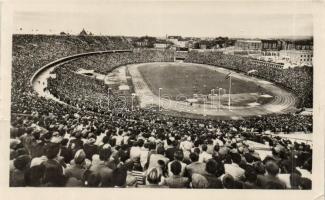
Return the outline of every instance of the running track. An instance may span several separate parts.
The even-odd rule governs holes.
[[[231,72],[233,77],[249,81],[259,82],[259,85],[272,93],[275,98],[270,102],[266,104],[258,106],[253,107],[245,106],[241,106],[231,107],[229,111],[227,106],[222,106],[219,111],[216,105],[193,104],[191,107],[188,103],[162,98],[160,100],[160,105],[163,109],[176,111],[185,112],[193,114],[198,114],[206,116],[220,116],[227,117],[235,119],[249,116],[253,116],[270,114],[275,113],[286,113],[294,111],[296,109],[295,105],[297,100],[295,96],[291,93],[283,89],[278,87],[271,83],[257,78],[248,76],[226,69],[213,66],[200,64],[200,66],[212,69],[225,74]],[[159,105],[159,97],[152,92],[147,84],[144,80],[141,74],[138,69],[142,65],[146,64],[131,64],[133,65],[128,65],[128,69],[131,75],[134,88],[140,102],[140,107],[145,108],[152,105]],[[191,63],[182,63],[185,64],[191,65]]]

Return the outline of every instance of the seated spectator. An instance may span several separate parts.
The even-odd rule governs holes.
[[[213,154],[214,150],[214,145],[212,140],[210,138],[207,142],[207,148],[206,152],[211,155]]]
[[[70,139],[69,148],[72,152],[74,156],[76,152],[77,151],[82,148],[83,148],[83,141],[81,140],[81,136],[82,136],[80,131],[76,131],[78,132],[74,133],[75,138],[71,140]]]
[[[185,138],[184,136],[184,142],[183,140],[180,144],[180,149],[182,149],[184,151],[190,151],[192,149],[193,145],[192,140],[191,142],[191,138],[190,136],[186,136]]]
[[[299,187],[301,179],[301,175],[300,175],[296,173],[292,173],[290,176],[290,189],[299,189]]]
[[[137,177],[132,174],[133,169],[134,165],[133,161],[130,159],[129,159],[125,162],[125,166],[127,170],[126,185],[128,187],[137,187],[137,182],[138,184]]]
[[[164,179],[164,184],[168,186],[170,188],[185,188],[189,187],[189,180],[187,177],[183,177],[181,176],[182,168],[182,164],[177,160],[173,160],[175,161],[171,162],[170,168],[172,175]]]
[[[223,164],[219,163],[212,159],[210,159],[206,164],[206,173],[204,175],[208,182],[209,183],[208,188],[214,188],[216,189],[223,188],[222,182],[221,182],[220,178],[215,175],[215,174],[220,166],[221,165]]]
[[[126,166],[124,164],[125,160],[123,161],[117,165],[116,169],[114,169],[113,173],[112,182],[113,180],[113,185],[114,187],[118,187],[122,188],[126,187],[127,171]]]
[[[252,166],[248,166],[245,171],[245,180],[243,185],[243,189],[258,189],[257,182],[257,173],[254,167]]]
[[[227,175],[224,175],[222,179],[222,183],[225,189],[242,189],[243,187],[242,188],[242,183],[238,181],[235,181],[233,177],[229,174],[225,174]]]
[[[159,167],[157,168],[161,168],[161,164],[160,166],[158,162],[160,160],[164,162],[165,166],[169,161],[169,159],[164,156],[165,151],[163,147],[164,146],[158,146],[157,149],[157,153],[153,153],[150,155],[149,156],[149,164],[148,169]]]
[[[205,173],[206,165],[205,163],[201,162],[199,162],[199,157],[196,153],[192,153],[191,152],[190,157],[192,163],[186,166],[186,170],[190,178],[193,174],[201,174],[201,175]]]
[[[236,180],[241,180],[243,177],[245,172],[246,171],[239,166],[239,165],[241,162],[241,156],[237,153],[231,153],[231,159],[232,163],[230,164],[225,164],[225,173],[228,174],[232,175],[232,177]]]
[[[49,187],[61,187],[65,186],[67,179],[64,175],[63,172],[61,165],[56,164],[58,163],[52,162],[54,160],[49,160],[44,162],[43,161],[44,169],[44,176],[42,184],[42,186]]]
[[[312,181],[310,179],[303,177],[300,179],[300,183],[299,188],[303,190],[308,190],[312,189]]]
[[[208,148],[206,144],[203,144],[202,147],[202,151],[200,155],[199,156],[199,162],[203,162],[205,163],[210,159],[212,158],[212,155],[208,153],[207,152],[207,148]]]
[[[40,187],[42,185],[44,173],[45,171],[45,166],[43,165],[36,165],[31,167],[26,171],[25,176],[26,186],[36,187]]]
[[[142,169],[144,169],[145,170],[147,166],[148,162],[149,150],[149,144],[147,141],[140,150],[141,151],[140,154],[140,162]]]
[[[290,177],[291,177],[293,173],[298,174],[299,172],[299,176],[301,176],[299,171],[298,171],[294,165],[294,162],[291,161],[287,159],[280,162],[281,166],[281,170],[280,168],[281,173],[278,174],[278,178],[286,184],[286,188],[291,189],[292,187],[291,183],[292,181]],[[298,187],[297,184],[295,184],[296,186],[294,187]]]
[[[85,144],[84,142],[84,146],[83,148],[87,159],[90,160],[91,160],[93,155],[96,154],[98,154],[98,147],[99,146],[95,145],[96,140],[94,136],[93,136],[89,138]]]
[[[74,157],[74,163],[68,167],[67,168],[65,171],[65,175],[70,178],[71,177],[73,177],[77,179],[78,180],[82,180],[84,172],[86,171],[85,162],[86,155],[84,151],[81,149],[77,151]]]
[[[140,161],[141,152],[141,148],[143,145],[143,143],[144,141],[140,139],[141,140],[139,140],[135,142],[134,143],[130,149],[130,159],[134,162],[135,162],[139,163]]]
[[[265,167],[265,166],[262,161],[257,161],[259,162],[255,162],[253,165],[253,166],[255,169],[257,173],[257,175],[261,175],[264,176],[266,172]]]
[[[70,162],[73,158],[73,154],[71,150],[71,149],[68,148],[67,145],[69,141],[69,139],[65,138],[61,141],[61,145],[60,156],[62,156],[64,158],[64,162],[66,163],[70,163]]]
[[[108,164],[112,153],[110,148],[107,144],[106,146],[104,145],[99,151],[99,161],[96,163],[93,162],[93,163],[90,169],[92,171],[100,176],[101,184],[102,187],[112,187],[114,186],[113,177],[113,169],[107,166]]]
[[[305,177],[306,178],[311,179],[312,163],[312,159],[311,157],[307,159],[301,167],[297,167],[297,170],[301,173],[301,177]]]
[[[68,177],[64,186],[67,187],[82,187],[83,185],[83,184],[82,180],[78,179],[74,177]]]
[[[51,143],[47,144],[45,154],[46,158],[48,159],[41,163],[47,168],[47,166],[56,168],[60,170],[61,174],[63,174],[63,169],[64,171],[65,164],[62,157],[59,157],[60,149],[60,145],[55,143]]]
[[[91,170],[86,170],[83,176],[84,184],[87,187],[99,187],[101,183],[101,179],[99,174],[95,172],[89,171]]]
[[[265,189],[284,189],[286,188],[286,184],[277,177],[277,176],[279,172],[279,167],[274,160],[270,160],[268,162],[267,160],[266,166],[265,166],[267,174],[265,176],[259,175],[258,174],[257,181],[257,185],[262,188]]]
[[[171,141],[169,137],[167,140],[167,145],[165,154],[167,158],[171,161],[175,160],[174,159],[174,154],[177,149],[177,142],[176,140],[172,141]]]
[[[172,163],[175,163],[173,162],[178,161],[181,165],[181,171],[179,175],[182,176],[184,176],[185,172],[186,164],[181,161],[184,159],[183,151],[182,150],[178,150],[174,152],[174,159],[173,159],[174,161],[169,162],[167,166],[168,168],[168,176],[170,177],[174,174],[171,171],[171,167]]]
[[[192,181],[191,184],[192,188],[202,189],[207,188],[209,187],[209,183],[208,181],[203,175],[199,174],[193,174],[191,177]]]
[[[163,186],[158,184],[161,182],[161,172],[158,171],[160,170],[156,168],[152,168],[150,169],[149,169],[147,174],[146,177],[146,185],[139,185],[139,187],[157,188],[161,188],[166,187],[167,189],[167,186]]]
[[[20,155],[22,156],[18,156],[14,161],[14,168],[11,172],[10,170],[10,181],[9,185],[12,187],[19,187],[26,186],[25,175],[26,170],[27,170],[31,160],[29,156],[27,155]]]

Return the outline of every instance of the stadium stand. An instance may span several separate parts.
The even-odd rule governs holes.
[[[293,114],[277,114],[259,117],[251,117],[244,120],[230,120],[188,119],[166,115],[150,110],[131,110],[129,104],[123,109],[115,105],[122,103],[112,94],[109,110],[103,101],[108,88],[102,82],[74,73],[81,66],[85,69],[92,69],[105,75],[118,66],[133,63],[160,61],[173,61],[173,52],[151,50],[145,49],[115,54],[97,55],[82,58],[65,64],[55,69],[56,78],[50,78],[48,88],[55,96],[69,105],[63,105],[55,101],[39,97],[28,83],[32,75],[42,66],[58,58],[79,53],[112,49],[128,49],[133,47],[118,37],[70,36],[42,36],[20,35],[13,38],[12,100],[12,108],[10,139],[10,186],[19,187],[25,186],[40,187],[113,187],[186,188],[265,189],[311,189],[312,157],[312,145],[304,142],[300,143],[274,136],[263,134],[264,131],[289,133],[299,131],[312,132],[312,117]],[[185,61],[209,64],[244,71],[249,69],[249,60],[236,57],[227,57],[192,53]],[[281,80],[289,75],[271,71],[267,73],[275,82],[297,91],[302,90],[304,85],[300,86],[296,83],[286,83]],[[263,158],[249,141],[262,144],[268,144],[271,154]],[[302,76],[309,76],[308,71],[298,73]],[[305,77],[292,76],[298,79]],[[118,92],[112,88],[114,94]],[[241,69],[241,64],[246,69]]]

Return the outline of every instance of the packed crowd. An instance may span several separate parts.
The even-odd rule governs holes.
[[[49,79],[48,89],[57,97],[71,105],[65,105],[37,96],[28,83],[32,74],[43,65],[60,57],[91,50],[103,50],[86,39],[79,37],[64,38],[47,36],[42,37],[26,36],[14,37],[13,57],[12,108],[10,142],[10,186],[31,186],[36,187],[47,186],[124,187],[222,188],[299,189],[311,189],[312,148],[309,144],[293,142],[262,133],[267,130],[274,132],[312,131],[312,118],[293,114],[273,115],[232,121],[201,119],[189,119],[171,116],[150,110],[136,109],[131,111],[129,103],[125,110],[112,108],[108,110],[101,98],[93,98],[90,94],[107,97],[107,88],[102,82],[75,73],[77,66],[69,62],[55,70],[56,78]],[[129,53],[100,55],[86,59],[75,60],[82,69],[93,69],[97,72],[106,74],[116,67],[129,63],[159,61],[171,61],[171,52],[144,50],[140,50]],[[269,156],[258,155],[259,153],[249,141],[264,144],[271,150]],[[114,40],[108,39],[113,47],[119,46],[122,41],[121,47],[127,46],[124,40]],[[115,95],[117,91],[113,87],[109,105],[119,103]]]
[[[144,116],[142,119],[121,121],[121,117],[114,116],[109,119],[88,115],[82,117],[78,114],[72,115],[57,116],[53,115],[47,116],[15,117],[12,121],[10,151],[11,165],[10,170],[10,186],[23,186],[44,187],[48,186],[87,187],[104,187],[195,188],[259,189],[311,189],[312,149],[309,144],[293,142],[279,138],[250,132],[243,126],[237,129],[227,122],[213,123],[203,120],[194,122],[189,120],[185,121],[181,119],[157,119],[146,120]],[[271,148],[271,153],[262,157],[249,141],[266,144]]]
[[[227,68],[238,71],[243,72],[248,72],[252,70],[257,70],[252,75],[268,80],[284,87],[293,91],[298,97],[300,101],[299,103],[299,107],[303,107],[312,108],[313,102],[313,69],[309,67],[301,67],[297,68],[281,69],[263,66],[262,64],[252,63],[251,58],[234,55],[227,55],[220,52],[201,52],[191,51],[185,61],[188,62],[206,64]]]
[[[132,99],[131,92],[125,92],[121,95],[117,85],[111,85],[108,87],[103,80],[99,80],[95,78],[91,78],[77,73],[79,69],[93,70],[97,73],[102,74],[108,74],[114,69],[120,66],[133,63],[168,61],[173,61],[173,56],[172,52],[145,50],[141,50],[141,51],[107,54],[84,57],[69,63],[66,63],[57,68],[53,72],[57,77],[48,79],[48,90],[56,97],[64,102],[79,108],[101,113],[104,114],[113,109],[121,111],[131,108],[132,103],[136,104],[136,99]]]
[[[118,55],[110,54],[105,55],[93,56],[83,58],[63,65],[55,69],[56,78],[50,78],[48,81],[48,89],[58,98],[76,107],[103,114],[108,114],[112,111],[116,113],[125,113],[126,111],[130,111],[132,102],[135,99],[132,99],[131,93],[124,93],[120,96],[118,88],[111,86],[109,95],[107,87],[104,83],[93,78],[86,77],[75,73],[79,67],[86,69],[93,69],[97,72],[105,74],[111,70],[120,65],[121,62],[114,62],[118,59],[114,58]],[[262,132],[269,130],[273,132],[283,132],[287,133],[294,132],[312,132],[312,117],[292,114],[275,115],[270,115],[262,117],[255,117],[247,118],[244,120],[238,120],[247,127],[254,128],[255,131]],[[123,61],[123,58],[133,53],[123,53],[124,56],[119,55],[119,61]],[[135,112],[127,113],[129,115],[136,115],[140,113],[137,109]],[[96,60],[95,64],[92,62]]]
[[[53,35],[49,36],[45,35],[14,35],[13,38],[12,72],[12,80],[11,84],[12,88],[11,92],[12,108],[12,112],[23,113],[30,113],[30,109],[34,107],[33,102],[37,102],[39,100],[33,97],[36,96],[30,84],[28,84],[31,77],[37,70],[46,64],[63,57],[80,53],[102,50],[123,49],[128,49],[132,48],[131,44],[127,42],[125,38],[121,37],[75,36],[57,36]],[[40,107],[35,104],[36,109]]]

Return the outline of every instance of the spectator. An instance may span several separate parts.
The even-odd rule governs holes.
[[[149,156],[149,165],[148,169],[155,168],[161,168],[161,164],[160,166],[158,162],[160,159],[165,165],[169,162],[168,157],[167,159],[164,155],[165,150],[164,150],[163,146],[158,146],[157,149],[157,153],[154,153]]]
[[[212,155],[208,153],[207,152],[208,147],[206,146],[208,145],[204,144],[202,146],[202,152],[199,156],[199,162],[203,162],[205,163],[210,159],[212,158]]]
[[[128,187],[137,187],[137,177],[132,174],[133,168],[134,165],[132,160],[130,159],[126,161],[125,166],[127,170],[126,185]]]
[[[177,160],[173,160],[170,165],[171,175],[167,178],[164,180],[165,184],[171,188],[185,188],[189,187],[189,179],[186,177],[182,177],[181,173],[182,171],[182,163]]]
[[[223,186],[221,180],[215,174],[217,170],[220,165],[220,163],[218,163],[212,159],[210,159],[206,164],[206,174],[205,172],[204,176],[207,180],[209,184],[208,183],[208,188],[213,188],[218,189],[223,188]]]
[[[203,175],[199,174],[193,174],[191,178],[192,179],[191,186],[192,184],[192,188],[202,189],[207,188],[209,187],[209,183],[208,181]]]
[[[173,174],[171,170],[171,166],[174,162],[178,161],[181,165],[181,172],[177,175],[180,175],[182,178],[185,174],[185,172],[186,164],[181,161],[184,159],[183,151],[179,150],[178,150],[174,152],[174,159],[173,159],[174,161],[169,162],[167,166],[168,166],[168,176],[170,176],[170,178]]]
[[[74,161],[72,165],[68,167],[65,171],[65,175],[70,178],[71,177],[73,177],[77,179],[78,180],[82,180],[85,170],[86,172],[85,161],[86,155],[84,151],[81,149],[77,151],[74,157]]]
[[[274,160],[269,160],[266,164],[266,171],[268,173],[264,176],[258,175],[257,180],[257,185],[265,189],[284,189],[286,188],[286,184],[277,177],[277,176],[279,172],[279,167]]]
[[[231,176],[235,179],[233,180],[242,180],[243,176],[244,176],[245,170],[243,169],[239,166],[241,162],[241,156],[237,153],[232,153],[231,155],[231,159],[232,163],[230,164],[225,164],[225,173],[228,174],[233,175]]]
[[[30,162],[30,157],[27,155],[21,155],[14,160],[14,168],[10,173],[10,186],[17,187],[19,187],[26,186],[25,175],[26,170],[28,170],[28,166]]]
[[[186,169],[189,176],[190,177],[194,174],[199,174],[203,175],[205,173],[206,165],[205,163],[197,161],[199,160],[199,156],[195,153],[191,153],[190,156],[191,161],[192,163],[186,166]]]

